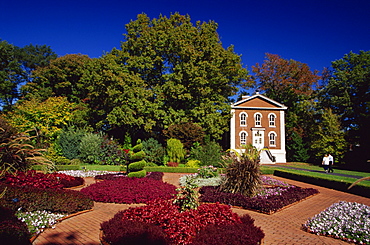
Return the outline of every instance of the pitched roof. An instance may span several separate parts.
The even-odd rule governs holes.
[[[231,104],[231,108],[241,108],[266,109],[271,109],[275,107],[274,109],[286,110],[287,108],[286,106],[258,93],[254,94],[254,95],[246,97],[243,96],[243,99],[233,104]],[[256,105],[252,103],[247,103],[252,101],[253,100],[259,100],[265,102],[263,103],[259,103],[259,105]]]

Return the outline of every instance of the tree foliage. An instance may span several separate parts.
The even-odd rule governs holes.
[[[348,138],[352,144],[363,144],[365,148],[370,146],[370,133],[367,127],[370,123],[370,51],[360,51],[360,53],[358,54],[351,52],[347,54],[341,59],[332,62],[331,71],[330,69],[326,86],[320,91],[321,102],[324,107],[331,108],[335,114],[338,114],[343,127],[348,131]]]
[[[22,87],[22,92],[26,98],[36,98],[42,102],[50,97],[64,97],[68,98],[68,101],[78,103],[87,96],[86,84],[83,84],[81,79],[87,67],[87,63],[91,60],[87,55],[71,54],[63,56],[51,61],[49,65],[43,67],[39,67],[32,73],[33,80]]]
[[[200,125],[213,137],[219,138],[228,127],[229,113],[228,97],[233,95],[237,90],[236,85],[246,78],[247,72],[242,66],[240,56],[234,53],[233,47],[223,48],[217,32],[217,24],[212,21],[207,23],[196,22],[195,27],[191,22],[190,17],[176,13],[169,17],[161,16],[157,19],[150,19],[146,14],[140,14],[137,19],[126,25],[125,41],[121,44],[121,50],[114,50],[110,53],[117,57],[117,63],[128,69],[128,76],[135,76],[137,90],[145,88],[144,95],[138,98],[142,100],[147,112],[146,117],[142,119],[145,123],[145,130],[161,131],[171,125],[182,122],[184,118]],[[124,107],[122,105],[113,109],[125,113]],[[120,101],[127,101],[124,96]]]
[[[184,148],[183,149],[183,145],[180,140],[171,138],[167,140],[167,155],[169,159],[169,163],[170,162],[182,163],[185,158],[186,152]]]
[[[312,132],[311,151],[313,155],[316,162],[321,162],[322,158],[325,154],[329,154],[333,155],[338,163],[343,159],[345,151],[348,147],[346,141],[344,137],[345,133],[342,129],[338,116],[339,115],[334,114],[330,108],[325,110],[320,110],[318,119],[315,127]]]
[[[184,123],[175,124],[168,127],[169,128],[163,131],[164,135],[168,138],[172,138],[179,139],[183,144],[185,149],[190,150],[194,143],[199,142],[199,143],[203,143],[204,135],[205,135],[203,129],[198,125],[194,123],[190,122],[182,122]]]
[[[250,78],[257,81],[257,88],[268,97],[287,106],[286,121],[287,149],[287,156],[289,161],[305,161],[309,159],[308,150],[308,141],[310,128],[314,122],[312,115],[313,111],[311,107],[314,96],[315,88],[320,78],[317,71],[312,72],[308,65],[294,60],[286,60],[275,54],[266,54],[266,59],[262,65],[257,63],[252,69],[254,75]]]
[[[6,120],[20,132],[31,130],[36,130],[38,143],[49,143],[57,138],[63,127],[73,120],[73,115],[75,107],[73,103],[68,102],[66,98],[62,97],[51,97],[42,102],[35,99],[27,100],[18,103],[14,106],[13,110],[5,115]]]

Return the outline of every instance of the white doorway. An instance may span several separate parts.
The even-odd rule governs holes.
[[[253,146],[257,148],[259,150],[263,149],[264,147],[264,131],[262,130],[254,130],[253,133]]]

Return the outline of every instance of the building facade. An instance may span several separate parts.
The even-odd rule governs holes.
[[[285,136],[285,111],[287,107],[269,98],[258,93],[251,96],[243,96],[242,100],[238,101],[230,106],[232,115],[230,126],[230,148],[239,151],[244,147],[241,145],[251,144],[261,150],[260,163],[264,164],[285,163],[286,161]]]

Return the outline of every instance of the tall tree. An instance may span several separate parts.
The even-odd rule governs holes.
[[[45,45],[40,46],[38,45],[35,46],[31,44],[22,48],[21,48],[0,40],[0,106],[4,107],[4,109],[10,109],[10,107],[19,97],[19,86],[31,81],[31,73],[38,67],[46,66],[50,60],[54,59],[58,56],[51,50],[51,48]]]
[[[321,162],[324,155],[329,153],[335,157],[337,163],[341,162],[348,147],[345,138],[344,139],[345,133],[341,127],[338,115],[334,114],[331,109],[323,109],[317,111],[317,119],[311,132],[311,142],[310,147],[312,155],[312,159],[316,162]]]
[[[26,82],[30,82],[32,78],[31,79],[31,74],[36,68],[40,67],[44,67],[48,65],[49,65],[50,61],[53,60],[57,58],[57,54],[52,50],[50,46],[44,45],[34,45],[30,44],[23,47],[22,48],[16,47],[16,54],[21,65],[27,75],[25,81]]]
[[[19,95],[18,92],[18,85],[21,83],[22,79],[25,75],[24,71],[21,68],[15,53],[15,46],[6,42],[0,40],[0,107],[7,109],[15,102]]]
[[[87,97],[86,85],[80,82],[83,75],[88,64],[91,60],[88,56],[77,54],[69,54],[50,61],[50,64],[46,66],[38,66],[36,70],[34,70],[32,74],[33,80],[29,82],[21,88],[26,99],[35,98],[42,101],[53,96],[60,96],[67,97],[70,102],[78,103],[83,99]]]
[[[314,123],[312,115],[313,111],[308,108],[313,103],[309,101],[313,99],[314,89],[320,78],[317,71],[312,72],[308,65],[294,60],[286,60],[275,54],[266,54],[266,59],[262,65],[257,64],[251,68],[254,74],[251,79],[257,82],[257,88],[268,97],[287,106],[288,110],[286,116],[287,150],[287,156],[289,161],[307,161],[309,157],[308,152],[308,143],[307,139],[310,126]]]
[[[233,47],[223,48],[217,32],[218,25],[214,21],[204,22],[197,21],[193,26],[189,16],[185,16],[175,13],[168,18],[162,15],[157,19],[151,19],[145,14],[138,15],[137,19],[126,25],[125,41],[121,45],[121,50],[114,50],[110,52],[119,58],[119,63],[127,68],[131,74],[135,74],[144,81],[146,92],[145,98],[156,105],[156,112],[149,118],[156,123],[147,129],[159,132],[172,124],[190,121],[197,123],[210,135],[218,140],[228,127],[229,115],[229,99],[237,90],[237,86],[247,75],[247,70],[242,67],[240,56],[234,53]]]
[[[360,151],[355,154],[361,158],[361,162],[370,159],[369,151],[370,145],[370,132],[368,129],[368,125],[370,125],[370,51],[361,51],[357,54],[352,52],[345,54],[343,58],[332,62],[329,76],[327,82],[320,93],[321,104],[325,107],[331,108],[335,114],[339,114],[342,125],[347,132],[347,140],[352,144],[360,147]]]

